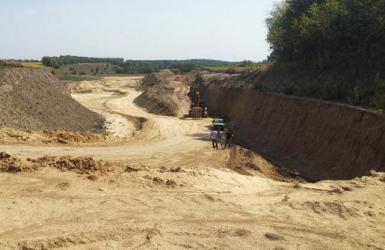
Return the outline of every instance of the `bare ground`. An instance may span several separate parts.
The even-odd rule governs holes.
[[[207,138],[209,120],[192,121],[150,114],[134,105],[132,100],[140,94],[131,85],[133,79],[126,78],[111,78],[102,84],[116,85],[121,93],[103,91],[94,93],[73,95],[83,105],[106,116],[113,116],[110,129],[127,138],[125,144],[104,146],[86,146],[0,145],[0,151],[5,151],[21,161],[33,160],[45,155],[59,157],[28,171],[0,173],[0,249],[234,249],[385,249],[385,199],[383,194],[385,189],[385,174],[372,172],[372,176],[346,181],[324,181],[316,183],[299,183],[285,179],[278,181],[267,177],[271,172],[271,164],[257,156],[252,156],[259,165],[261,174],[255,169],[244,175],[225,167],[231,163],[229,151],[212,151]],[[93,170],[81,171],[77,168],[59,167],[56,163],[72,166],[71,158],[91,156],[97,161],[109,161],[107,171],[97,167]],[[140,117],[142,121],[139,131],[136,117]]]

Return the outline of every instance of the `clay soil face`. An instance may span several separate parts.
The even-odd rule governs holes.
[[[30,168],[26,167],[14,172],[4,167],[0,177],[0,249],[244,249],[383,249],[385,245],[385,199],[383,194],[385,189],[385,176],[381,173],[348,181],[325,181],[313,184],[303,183],[297,184],[286,179],[282,182],[273,180],[262,174],[242,175],[226,167],[231,153],[225,150],[213,151],[207,141],[209,120],[184,120],[151,114],[133,104],[133,99],[139,95],[130,77],[110,78],[101,84],[110,88],[99,92],[73,95],[79,102],[106,117],[112,116],[110,127],[118,134],[127,138],[127,142],[121,145],[97,146],[0,145],[1,151],[7,151],[15,160],[3,155],[0,166],[6,166],[12,160],[14,165],[32,164]],[[140,131],[135,124],[135,116],[147,120]],[[41,159],[43,155],[56,156]],[[91,155],[94,159],[84,158]]]

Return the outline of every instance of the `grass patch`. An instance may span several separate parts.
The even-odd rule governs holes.
[[[63,81],[89,81],[98,80],[102,78],[100,76],[88,75],[69,75],[65,74],[67,75],[59,75],[58,78]]]
[[[38,69],[45,68],[47,67],[45,66],[40,62],[22,62],[21,64],[23,67],[34,68]]]
[[[250,72],[257,72],[261,71],[263,65],[255,63],[249,62],[248,63],[244,63],[228,65],[220,66],[214,66],[202,68],[210,72],[218,73],[237,74],[245,73]]]

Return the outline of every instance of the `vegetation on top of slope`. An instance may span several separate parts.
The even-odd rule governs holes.
[[[272,51],[271,58],[274,63],[266,72],[255,78],[257,89],[266,89],[301,96],[313,97],[346,102],[357,105],[371,106],[385,109],[385,77],[383,73],[385,68],[385,48],[383,44],[385,37],[385,1],[371,0],[287,0],[275,8],[267,22],[269,31],[267,39],[271,46]]]
[[[262,67],[262,63],[256,63],[249,61],[245,61],[235,64],[225,65],[221,66],[217,66],[205,67],[202,69],[206,70],[210,72],[220,73],[235,74],[246,73],[257,72],[261,71]]]
[[[36,61],[24,61],[20,63],[23,65],[21,66],[26,67],[40,69],[40,68],[44,68],[47,67],[43,65],[42,62]]]

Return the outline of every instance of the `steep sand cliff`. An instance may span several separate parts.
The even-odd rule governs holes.
[[[60,81],[47,70],[43,70],[22,68],[6,68],[0,70],[0,127],[8,127],[22,129],[57,129],[61,128],[84,131],[92,129],[100,123],[100,117],[95,113],[87,109],[71,98]]]
[[[292,169],[309,180],[332,179],[348,179],[363,175],[372,169],[385,171],[385,118],[383,114],[350,106],[309,99],[289,97],[282,95],[263,93],[248,89],[224,88],[222,83],[210,84],[201,80],[193,85],[193,91],[198,88],[206,100],[210,114],[224,117],[230,119],[234,127],[236,141],[249,148],[254,150],[263,155],[277,166]]]

